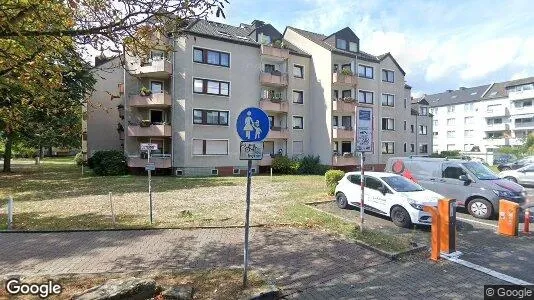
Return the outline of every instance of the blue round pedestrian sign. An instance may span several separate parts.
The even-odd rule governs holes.
[[[250,107],[243,110],[239,115],[237,119],[236,126],[237,132],[240,137],[243,141],[252,142],[260,141],[264,140],[267,136],[270,128],[269,119],[268,115],[262,110],[258,108],[254,107]]]

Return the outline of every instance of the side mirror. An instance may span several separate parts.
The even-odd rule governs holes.
[[[379,189],[380,192],[384,195],[388,193],[388,190],[385,186],[381,186]]]
[[[468,175],[460,175],[458,179],[467,183],[471,182],[471,180],[466,176]]]

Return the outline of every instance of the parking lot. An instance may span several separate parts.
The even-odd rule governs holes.
[[[461,259],[528,282],[534,282],[534,231],[528,235],[522,234],[523,224],[523,217],[520,218],[521,222],[519,225],[520,233],[519,237],[505,237],[497,234],[497,220],[485,220],[477,219],[469,215],[465,209],[459,208],[457,214],[457,251],[462,252]],[[430,244],[430,226],[416,226],[411,229],[400,228],[394,225],[389,218],[376,214],[366,212],[364,220],[367,227],[377,229],[408,238],[419,244]],[[345,209],[339,209],[334,201],[313,205],[318,209],[330,213],[355,223],[359,223],[360,219],[359,209],[355,208]],[[534,188],[527,188],[528,195],[534,195]]]

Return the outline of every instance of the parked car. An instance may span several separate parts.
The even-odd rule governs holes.
[[[517,160],[517,161],[501,164],[497,167],[499,171],[512,170],[518,169],[528,164],[530,164],[534,163],[534,156],[530,156]]]
[[[487,167],[480,162],[455,159],[440,158],[396,157],[389,159],[386,165],[386,171],[404,176],[415,181],[422,186],[428,189],[452,199],[456,199],[456,204],[461,207],[466,207],[469,213],[476,218],[489,219],[498,212],[498,203],[500,199],[504,199],[523,204],[526,198],[526,190],[521,186],[511,181],[500,178]]]
[[[498,174],[499,177],[509,180],[522,185],[534,185],[534,164],[530,164],[515,170],[509,170],[503,171]]]
[[[401,176],[394,174],[382,172],[365,172],[364,195],[364,209],[390,217],[396,226],[407,228],[414,224],[420,224],[427,225],[431,224],[431,215],[423,211],[423,205],[437,206],[438,199],[443,198],[441,195],[425,189],[419,185]],[[337,204],[340,208],[345,208],[350,205],[360,207],[361,189],[360,183],[361,177],[361,172],[349,172],[341,179],[335,189],[335,193]]]
[[[511,154],[495,154],[493,160],[493,165],[499,165],[513,162],[517,160],[517,158],[515,155]]]

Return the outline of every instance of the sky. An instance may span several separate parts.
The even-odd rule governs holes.
[[[226,19],[211,17],[210,19],[233,25],[251,22],[255,19],[266,21],[282,32],[286,26],[293,26],[298,28],[328,35],[348,26],[353,30],[360,39],[360,50],[376,55],[390,52],[406,72],[406,82],[412,86],[412,96],[442,92],[448,89],[457,89],[461,86],[469,87],[520,78],[534,76],[534,18],[532,14],[532,2],[528,0],[511,0],[505,1],[481,0],[465,1],[381,0],[229,0],[230,4],[225,6]]]

